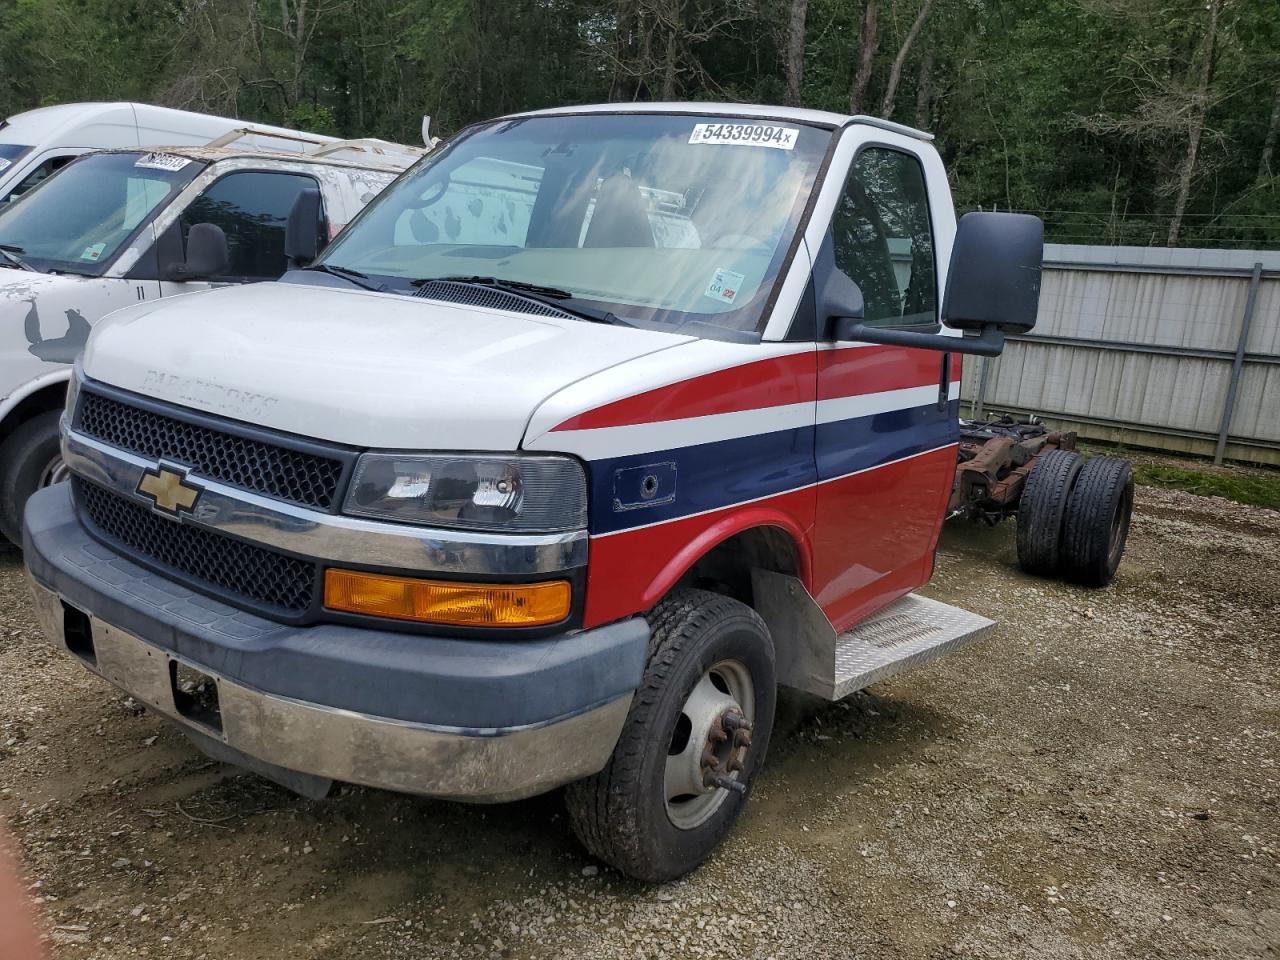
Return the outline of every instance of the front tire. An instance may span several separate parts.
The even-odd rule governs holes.
[[[623,873],[643,881],[662,882],[678,878],[698,866],[731,829],[746,802],[767,750],[777,700],[773,645],[765,624],[751,608],[730,598],[700,590],[681,589],[666,598],[650,613],[650,651],[645,673],[612,756],[603,771],[567,787],[566,800],[571,826],[587,850]]]
[[[60,411],[52,410],[39,414],[17,427],[0,445],[0,532],[13,544],[20,547],[22,543],[22,520],[27,500],[40,488],[66,479],[66,468],[61,456],[58,426]]]

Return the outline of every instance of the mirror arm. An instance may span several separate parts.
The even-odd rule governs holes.
[[[1004,344],[1004,334],[993,325],[985,326],[979,336],[948,337],[936,334],[867,326],[850,318],[845,318],[838,324],[838,340],[843,341],[855,341],[992,357],[997,356],[1002,352]]]

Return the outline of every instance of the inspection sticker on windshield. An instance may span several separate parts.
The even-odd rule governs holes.
[[[162,153],[148,153],[135,162],[135,168],[157,169],[172,172],[181,170],[190,163],[190,159],[174,155]]]
[[[798,134],[798,128],[787,127],[765,124],[725,123],[700,123],[695,126],[688,142],[692,144],[725,144],[769,147],[777,149],[790,150],[794,148]]]
[[[106,244],[102,242],[97,242],[86,247],[81,255],[80,259],[88,261],[97,261],[105,250]]]
[[[704,295],[708,297],[725,303],[732,304],[740,291],[745,275],[721,268],[717,268],[709,285]]]

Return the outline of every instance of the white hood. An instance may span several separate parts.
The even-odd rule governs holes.
[[[117,312],[94,330],[84,356],[87,376],[162,400],[272,428],[357,446],[432,450],[511,450],[519,448],[530,416],[544,399],[571,383],[612,366],[691,339],[663,333],[460,306],[404,296],[270,282],[174,298]]]

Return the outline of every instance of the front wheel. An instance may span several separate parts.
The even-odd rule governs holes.
[[[54,410],[42,413],[21,424],[0,445],[0,531],[11,543],[20,546],[22,542],[22,519],[27,501],[38,489],[66,479],[68,472],[61,455],[58,427],[60,411]]]
[[[593,854],[629,876],[658,883],[677,878],[698,866],[732,827],[746,802],[767,750],[776,704],[774,650],[767,628],[755,611],[736,600],[702,590],[677,590],[657,606],[649,617],[652,632],[645,674],[611,758],[602,772],[567,787],[566,796],[571,825],[584,846]]]

